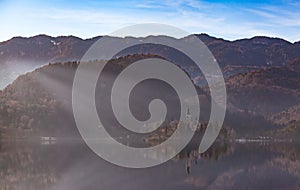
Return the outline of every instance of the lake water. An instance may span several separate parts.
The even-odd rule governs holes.
[[[40,143],[18,142],[2,142],[0,150],[0,190],[101,190],[118,190],[122,189],[129,190],[138,190],[169,189],[171,190],[194,189],[285,189],[290,190],[295,189],[300,189],[300,149],[298,143],[284,142],[271,143],[265,142],[251,142],[247,143],[227,142],[217,142],[208,151],[201,155],[197,154],[196,147],[190,146],[173,159],[161,165],[155,167],[144,169],[129,169],[116,166],[105,161],[92,152],[84,143],[72,141],[58,142],[53,144],[46,142]]]

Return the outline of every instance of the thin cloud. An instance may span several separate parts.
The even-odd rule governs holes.
[[[268,12],[256,9],[244,8],[246,9],[242,9],[244,10],[255,14],[262,17],[273,19],[277,17],[275,14],[269,13]]]
[[[290,10],[283,10],[277,7],[271,6],[267,6],[269,7],[263,7],[260,9],[244,9],[244,10],[255,14],[258,16],[259,16],[266,20],[261,21],[263,22],[268,23],[274,24],[272,25],[289,26],[295,26],[300,27],[300,13],[296,11]]]

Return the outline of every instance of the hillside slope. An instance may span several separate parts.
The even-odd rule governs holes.
[[[300,103],[300,59],[296,59],[283,67],[272,68],[240,74],[229,78],[226,82],[228,96],[229,108],[237,112],[249,112],[267,117],[272,120],[272,118],[282,124],[286,123],[293,119],[298,119],[297,114],[293,116],[292,115],[295,111]],[[287,118],[279,122],[281,116]]]

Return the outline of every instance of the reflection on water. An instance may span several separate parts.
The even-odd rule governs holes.
[[[196,150],[197,146],[189,146],[173,159],[162,165],[146,169],[127,169],[113,165],[103,160],[93,153],[84,143],[72,141],[62,142],[59,141],[54,143],[2,142],[0,153],[0,189],[7,190],[52,190],[121,189],[136,190],[145,189],[248,189],[300,189],[300,153],[299,144],[282,142],[269,144],[251,143],[217,142],[206,152],[199,155]]]

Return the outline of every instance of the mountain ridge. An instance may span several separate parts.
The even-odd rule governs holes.
[[[218,37],[213,36],[206,33],[195,33],[184,37],[182,38],[185,38],[191,35],[194,35],[202,38],[203,40],[206,36],[208,38],[212,38],[216,40],[221,40],[229,42],[237,42],[243,40],[253,40],[258,38],[262,38],[274,40],[281,40],[287,42],[291,44],[295,44],[300,43],[300,39],[299,41],[292,42],[287,40],[283,38],[277,37],[267,36],[261,35],[243,38],[238,39],[230,40],[224,38]],[[0,42],[0,44],[7,42],[16,38],[26,39],[30,39],[38,37],[42,37],[59,38],[65,38],[69,37],[76,38],[80,40],[91,40],[95,38],[99,38],[105,36],[103,35],[98,35],[91,37],[83,38],[78,36],[72,35],[63,35],[53,36],[46,34],[41,33],[36,35],[26,37],[24,36],[15,36],[11,38]],[[130,37],[129,35],[128,37]],[[133,38],[135,38],[134,36]]]

